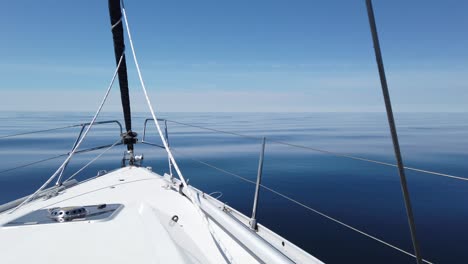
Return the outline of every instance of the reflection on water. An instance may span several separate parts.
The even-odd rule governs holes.
[[[263,183],[312,207],[408,251],[412,248],[396,169],[274,143],[271,141],[280,141],[380,160],[394,163],[393,152],[385,115],[381,113],[254,113],[169,113],[160,116],[169,119],[257,137],[267,137]],[[191,184],[207,192],[219,191],[223,193],[222,200],[246,214],[250,215],[254,189],[252,185],[204,166],[189,158],[199,159],[253,180],[256,176],[261,140],[233,136],[168,122],[170,142],[181,169]],[[414,263],[413,259],[334,223],[262,189],[258,215],[259,221],[327,263]],[[464,250],[468,237],[467,225],[468,215],[465,204],[468,193],[468,182],[417,173],[408,171],[408,179],[423,256],[436,263],[468,263],[468,253]],[[396,118],[405,165],[468,177],[468,115],[461,113],[397,113]],[[0,141],[1,170],[37,160],[68,152],[79,132],[79,127],[40,134],[26,135]],[[33,192],[60,165],[61,158],[10,172],[0,174],[0,204]],[[61,126],[89,121],[89,114],[75,113],[7,113],[0,113],[0,135]],[[114,123],[94,128],[81,148],[114,143],[119,136],[118,128]],[[81,174],[79,180],[95,175],[98,170],[118,168],[125,149],[121,146],[115,148]],[[145,154],[145,166],[151,166],[159,173],[167,172],[167,159],[162,149],[139,144],[135,152]],[[69,176],[100,152],[76,155],[65,173]],[[137,113],[134,118],[134,130],[142,134],[145,115]],[[159,143],[153,124],[149,123],[147,141]],[[122,119],[119,113],[101,116],[101,120]]]

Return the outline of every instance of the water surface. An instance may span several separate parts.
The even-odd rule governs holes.
[[[300,148],[273,143],[279,141],[394,163],[393,149],[384,113],[167,113],[160,116],[173,120],[251,136],[267,138],[263,179],[264,184],[328,215],[411,252],[412,248],[399,180],[396,168],[349,159]],[[208,193],[219,191],[224,194],[220,199],[247,215],[251,214],[254,186],[239,179],[225,174],[199,163],[193,159],[203,161],[251,180],[256,178],[261,139],[234,136],[168,122],[170,142],[183,173],[190,183]],[[327,263],[415,263],[412,258],[335,223],[267,191],[261,190],[258,217],[260,222]],[[407,172],[408,180],[422,252],[425,258],[435,263],[468,263],[468,253],[464,248],[468,241],[466,200],[468,196],[468,182],[414,172]],[[468,115],[464,113],[397,113],[396,118],[403,157],[406,165],[461,176],[468,176]],[[6,169],[68,152],[72,146],[80,128],[71,128],[58,131],[0,139],[0,152],[1,168]],[[64,157],[0,174],[0,204],[31,193],[57,169]],[[90,113],[20,113],[0,112],[0,136],[33,130],[63,126],[90,121]],[[81,180],[94,175],[101,169],[111,170],[120,167],[124,149],[121,145],[113,149],[76,178]],[[114,143],[119,137],[118,127],[113,123],[95,127],[81,148]],[[152,167],[157,173],[168,172],[167,158],[161,149],[140,144],[135,147],[137,154],[143,153],[145,157],[144,165]],[[76,155],[65,173],[68,177],[100,152]],[[146,114],[134,114],[134,130],[141,135]],[[153,124],[149,123],[147,141],[159,143]],[[99,120],[122,119],[119,112],[102,115]]]

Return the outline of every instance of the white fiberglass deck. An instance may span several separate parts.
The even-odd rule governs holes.
[[[57,196],[46,200],[37,199],[11,214],[5,212],[0,215],[0,243],[2,263],[226,263],[226,257],[221,252],[202,218],[190,200],[178,192],[170,181],[144,168],[126,167],[69,188]],[[33,224],[17,226],[4,226],[9,222],[38,209],[58,207],[96,205],[99,204],[122,204],[123,208],[114,214],[112,218],[102,221],[82,221],[46,224]],[[216,224],[210,220],[211,226],[225,248],[229,258],[235,263],[259,263],[259,259]],[[322,263],[309,255],[299,256],[299,262]],[[177,223],[171,220],[175,214],[178,218]]]

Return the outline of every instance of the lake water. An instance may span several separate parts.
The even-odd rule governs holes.
[[[247,135],[267,138],[262,183],[315,209],[410,252],[412,248],[398,174],[396,168],[358,161],[275,143],[274,140],[394,163],[393,151],[385,114],[381,113],[168,113],[159,115],[164,118]],[[168,122],[169,138],[182,171],[191,184],[208,193],[219,191],[223,194],[220,199],[247,215],[251,215],[254,186],[239,179],[208,167],[193,160],[197,159],[252,180],[256,178],[261,140],[234,136]],[[263,189],[260,194],[258,221],[327,263],[415,263],[412,258],[350,230]],[[465,248],[468,243],[468,182],[408,171],[407,176],[423,257],[435,263],[468,263],[468,253]],[[405,165],[464,177],[468,177],[468,113],[396,113],[396,119]],[[58,131],[0,139],[0,171],[30,162],[68,152],[80,128],[71,128]],[[57,169],[64,157],[16,170],[0,173],[0,204],[33,192]],[[89,113],[24,113],[2,112],[0,116],[0,136],[15,133],[87,122],[91,119]],[[124,146],[117,146],[77,176],[78,181],[95,175],[98,170],[110,170],[120,167]],[[168,172],[167,158],[162,149],[138,143],[135,154],[145,154],[144,166],[150,166],[158,173]],[[94,128],[81,148],[114,143],[119,137],[118,128],[114,123]],[[100,152],[99,151],[78,155],[72,160],[65,173],[68,177]],[[141,139],[144,121],[149,115],[136,113],[132,124]],[[159,143],[154,126],[149,122],[147,141]],[[120,113],[104,114],[99,120],[122,119]]]

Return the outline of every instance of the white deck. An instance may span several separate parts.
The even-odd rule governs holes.
[[[45,200],[41,198],[27,204],[12,214],[4,213],[0,214],[0,243],[2,263],[176,263],[227,263],[207,228],[206,224],[189,199],[170,187],[168,180],[144,168],[126,167],[72,187],[55,197]],[[4,227],[3,225],[34,210],[56,207],[104,204],[119,203],[125,206],[112,219],[102,222],[87,221],[29,225]],[[214,231],[236,263],[259,263],[253,255],[216,224],[210,221]],[[307,263],[322,263],[311,256]],[[176,214],[179,219],[176,224],[171,219]]]

